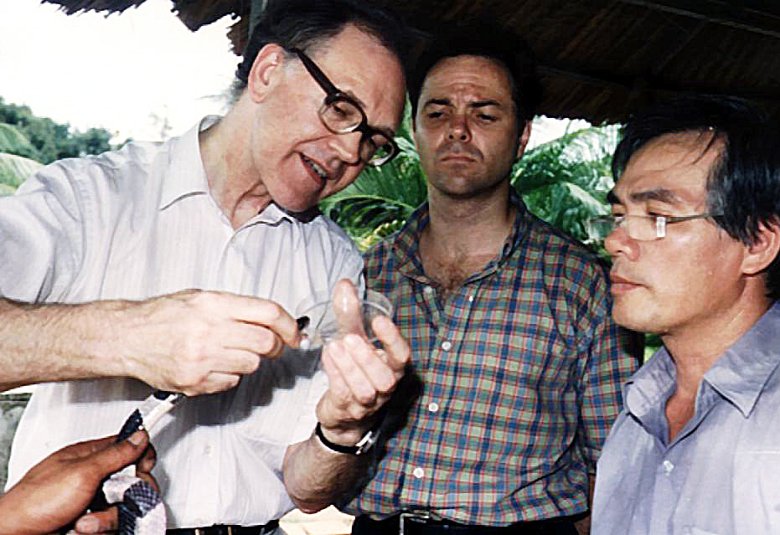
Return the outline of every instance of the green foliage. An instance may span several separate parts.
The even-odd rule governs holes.
[[[21,183],[29,176],[39,168],[42,164],[34,160],[11,154],[6,154],[0,153],[0,196],[12,194]]]
[[[2,140],[3,136],[15,136],[8,127],[0,131],[0,152],[5,152],[37,160],[43,163],[48,163],[62,158],[83,156],[89,154],[98,154],[112,149],[110,143],[111,133],[101,128],[91,128],[85,132],[71,131],[70,125],[57,123],[48,118],[38,117],[33,114],[29,107],[7,104],[0,96],[0,126],[12,127],[15,132],[27,140],[28,144],[23,146],[13,143],[13,139]],[[7,145],[2,144],[6,141]]]
[[[610,165],[611,157],[617,142],[618,126],[592,127],[565,134],[561,137],[527,151],[512,171],[511,183],[522,194],[529,209],[539,217],[584,242],[588,239],[584,224],[588,218],[607,212],[606,195],[613,186]]]
[[[37,150],[30,142],[28,138],[15,126],[8,124],[0,123],[0,153],[5,153],[12,154],[28,158],[35,158],[37,155]]]

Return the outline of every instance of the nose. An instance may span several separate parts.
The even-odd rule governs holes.
[[[448,139],[454,141],[467,142],[471,140],[471,135],[467,120],[465,116],[458,114],[453,114],[450,120],[449,126]]]
[[[639,253],[639,242],[631,237],[623,226],[616,226],[606,238],[604,242],[604,247],[611,257],[615,258],[622,255],[626,257],[630,260],[637,260]]]
[[[340,160],[350,165],[356,165],[361,163],[360,154],[360,150],[362,139],[362,133],[357,131],[343,134],[332,134],[330,146],[334,148]]]

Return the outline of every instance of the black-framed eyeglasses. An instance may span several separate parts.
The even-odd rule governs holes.
[[[614,214],[595,217],[587,221],[586,229],[591,241],[603,242],[609,234],[617,228],[622,227],[629,237],[638,241],[653,241],[666,237],[667,225],[691,220],[717,217],[723,215],[715,213],[704,213],[684,216],[643,215]]]
[[[361,138],[359,148],[360,158],[365,164],[377,167],[391,160],[398,152],[398,148],[391,134],[369,125],[364,111],[360,105],[351,97],[337,88],[314,62],[301,50],[297,48],[288,49],[297,55],[302,62],[307,71],[325,92],[326,96],[318,112],[320,119],[328,130],[336,134],[345,134],[355,132],[361,132]]]

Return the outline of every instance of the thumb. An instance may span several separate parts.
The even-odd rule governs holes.
[[[89,463],[104,476],[111,474],[118,471],[133,462],[140,457],[149,445],[149,438],[148,433],[144,430],[139,430],[134,433],[124,440],[113,444],[94,454],[90,457],[84,460]]]

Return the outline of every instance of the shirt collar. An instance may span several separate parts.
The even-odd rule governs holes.
[[[739,409],[743,416],[748,417],[759,398],[767,381],[780,363],[780,303],[776,302],[769,309],[734,345],[729,348],[710,370],[705,373],[704,380]]]
[[[209,190],[208,183],[201,155],[199,141],[199,133],[216,123],[220,118],[216,116],[206,116],[182,136],[169,140],[168,162],[163,171],[165,175],[163,182],[159,206],[159,210],[164,210],[175,202],[187,196],[195,194],[206,194]]]
[[[780,303],[775,302],[770,308],[739,340],[725,352],[705,374],[703,380],[721,396],[737,407],[744,417],[748,417],[756,404],[769,377],[773,374],[780,363]],[[673,389],[676,378],[676,370],[672,359],[663,346],[626,384],[624,397],[627,410],[641,420],[656,411],[659,405],[666,402]],[[699,396],[706,389],[700,388]]]
[[[209,194],[209,186],[200,150],[199,133],[219,122],[220,116],[209,115],[205,117],[183,135],[169,141],[169,161],[164,171],[166,175],[163,181],[162,192],[158,209],[163,210],[179,200],[192,195]],[[246,223],[244,227],[260,223],[274,225],[284,220],[308,222],[320,215],[319,210],[315,208],[298,217],[288,213],[272,202],[256,216]]]
[[[673,362],[665,347],[661,347],[627,382],[624,388],[623,397],[627,411],[636,417],[649,428],[658,428],[664,424],[655,420],[659,407],[664,407],[666,401],[673,390],[676,378],[676,370]]]

